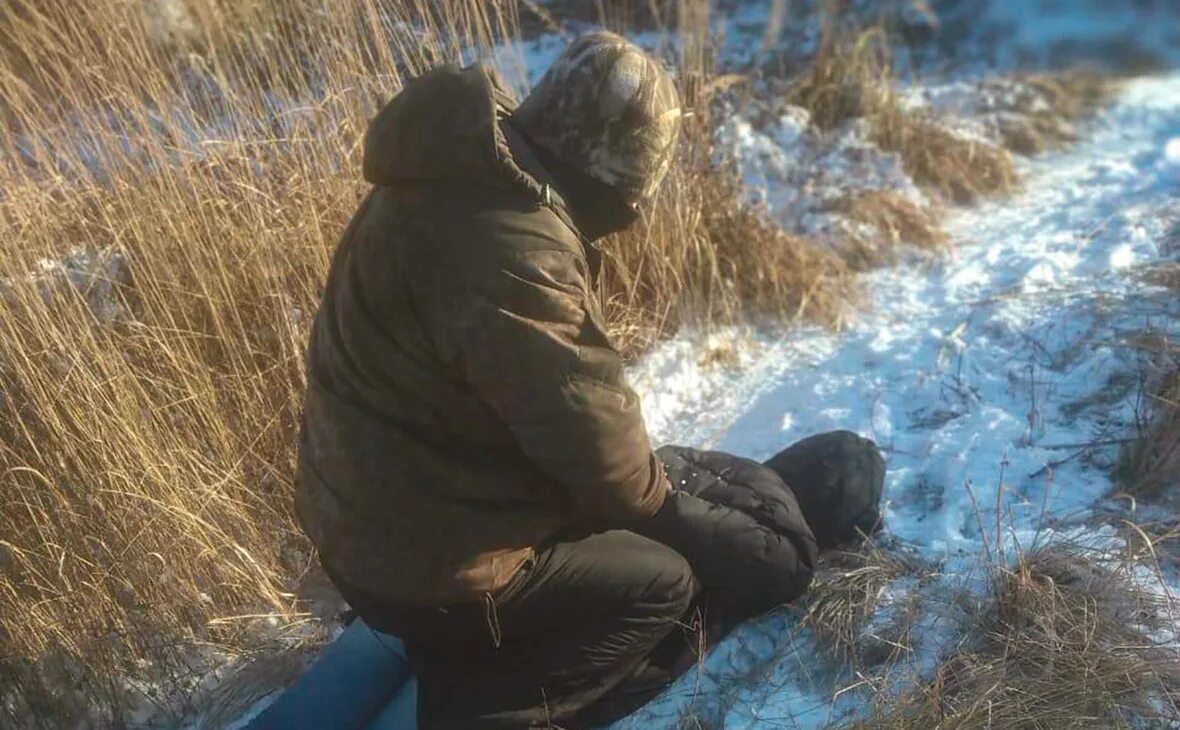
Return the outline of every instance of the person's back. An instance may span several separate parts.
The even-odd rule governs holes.
[[[372,124],[365,149],[365,176],[377,186],[358,213],[337,252],[310,344],[298,507],[301,518],[332,571],[360,587],[377,587],[395,599],[422,605],[469,599],[500,587],[526,559],[529,549],[571,522],[573,493],[553,487],[558,480],[575,486],[579,470],[591,469],[595,480],[610,470],[630,478],[607,511],[654,511],[651,457],[635,397],[625,393],[615,358],[597,324],[586,254],[570,220],[543,185],[516,164],[501,119],[513,106],[491,74],[482,68],[442,67],[413,82]],[[597,408],[593,420],[567,418],[565,398],[582,398]]]

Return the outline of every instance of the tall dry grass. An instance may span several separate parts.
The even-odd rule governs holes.
[[[411,76],[442,60],[469,61],[514,38],[520,13],[514,0],[286,1],[282,0],[11,1],[0,7],[0,282],[0,633],[0,724],[127,724],[145,707],[176,716],[198,699],[197,681],[207,666],[266,642],[298,641],[306,609],[293,587],[314,561],[289,508],[305,336],[333,248],[365,187],[359,176],[358,143],[369,116]],[[704,0],[680,0],[675,14],[684,93],[700,114],[687,132],[685,153],[643,226],[608,243],[602,293],[616,338],[631,353],[699,314],[711,322],[754,312],[835,319],[848,294],[842,264],[739,206],[736,180],[712,166],[707,115],[711,70]],[[520,60],[499,52],[508,77],[522,79]]]

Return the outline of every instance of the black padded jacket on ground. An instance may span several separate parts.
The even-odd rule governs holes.
[[[714,605],[721,607],[727,616],[742,619],[798,598],[809,587],[817,561],[817,544],[793,492],[773,470],[754,461],[729,454],[667,445],[658,451],[674,490],[655,517],[635,527],[637,532],[673,548],[687,559]]]

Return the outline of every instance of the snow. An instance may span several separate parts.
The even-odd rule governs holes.
[[[1118,388],[1138,366],[1129,338],[1149,324],[1176,333],[1177,302],[1136,278],[1137,266],[1161,259],[1161,248],[1175,220],[1180,183],[1173,175],[1180,122],[1180,74],[1135,80],[1072,149],[1024,163],[1025,190],[1015,197],[956,212],[946,224],[957,248],[952,258],[925,269],[910,266],[876,271],[861,279],[869,301],[852,325],[841,334],[814,328],[771,334],[731,333],[745,367],[722,371],[705,368],[692,356],[700,350],[693,333],[683,333],[638,364],[633,373],[654,439],[764,458],[809,433],[841,427],[878,440],[887,455],[884,532],[941,569],[944,582],[970,582],[990,550],[1024,548],[1055,538],[1096,543],[1116,538],[1083,525],[1113,487],[1107,470],[1117,453],[1115,445],[1083,452],[1085,445],[1125,436],[1134,419],[1134,387]],[[814,672],[811,640],[783,613],[749,622],[709,654],[702,671],[688,674],[658,701],[616,727],[647,727],[668,725],[689,707],[725,727],[817,727],[864,707],[859,691],[840,692],[855,681]],[[774,133],[757,137],[760,150],[744,168],[748,185],[778,197],[778,161],[792,152],[792,137],[782,135],[784,156],[769,147]],[[935,627],[917,661],[929,661],[951,637]],[[1113,395],[1093,402],[1093,394],[1112,388]]]
[[[1164,158],[1161,162],[1161,173],[1174,183],[1180,184],[1180,137],[1173,137],[1166,142]]]

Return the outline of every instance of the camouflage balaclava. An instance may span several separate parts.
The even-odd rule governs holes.
[[[652,197],[669,168],[675,148],[681,114],[679,98],[671,78],[656,60],[618,34],[601,31],[582,36],[566,49],[515,111],[514,118],[531,138],[562,161],[619,190],[629,202],[635,203]]]

